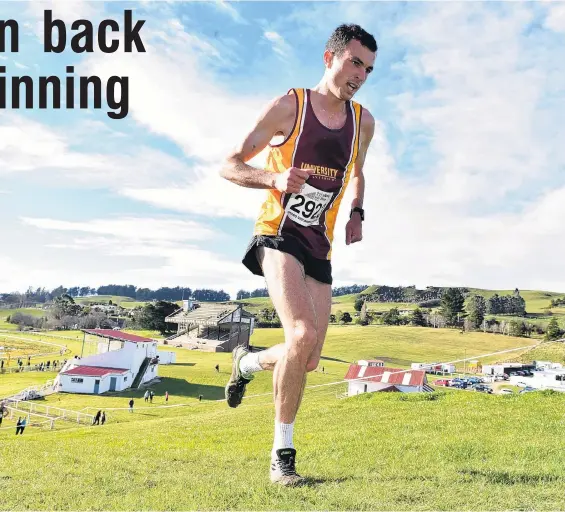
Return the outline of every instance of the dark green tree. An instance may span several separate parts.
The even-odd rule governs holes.
[[[399,325],[401,322],[400,314],[398,308],[393,308],[388,311],[382,316],[382,320],[385,325]]]
[[[410,323],[415,326],[425,326],[426,322],[421,310],[417,307],[413,312],[410,317]]]
[[[142,328],[146,329],[159,331],[162,335],[175,330],[177,324],[170,324],[165,322],[165,318],[179,309],[176,303],[165,301],[158,301],[158,302],[145,305],[141,313],[139,322]]]
[[[470,299],[466,307],[467,315],[468,319],[471,321],[473,328],[480,328],[484,320],[487,309],[487,303],[485,299],[482,295],[473,295]]]
[[[355,300],[354,307],[355,311],[356,311],[360,312],[365,302],[365,298],[363,296],[359,295],[358,295]]]
[[[556,317],[553,317],[549,322],[545,336],[546,341],[550,341],[560,339],[562,335],[562,332],[560,328]]]
[[[442,295],[441,300],[441,310],[442,314],[446,320],[447,325],[457,325],[460,319],[463,315],[465,298],[462,292],[457,288],[447,288]]]

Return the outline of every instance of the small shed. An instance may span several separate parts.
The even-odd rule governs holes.
[[[133,373],[131,370],[122,368],[112,368],[82,365],[72,368],[63,372],[59,376],[59,381],[64,392],[75,393],[99,394],[109,391],[121,391],[130,387],[133,380]]]

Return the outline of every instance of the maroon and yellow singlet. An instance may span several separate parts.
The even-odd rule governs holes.
[[[354,101],[346,101],[347,120],[341,129],[330,129],[323,125],[315,115],[310,99],[312,92],[308,89],[292,89],[287,93],[294,94],[296,101],[296,115],[293,129],[282,143],[270,145],[266,169],[273,172],[282,173],[290,167],[309,168],[315,171],[308,179],[300,193],[286,194],[274,189],[268,191],[254,228],[254,235],[292,237],[302,244],[314,258],[330,260],[337,213],[357,157],[359,146],[362,106]]]

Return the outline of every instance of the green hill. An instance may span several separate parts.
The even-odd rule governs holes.
[[[344,384],[306,389],[295,430],[298,470],[310,479],[307,486],[294,489],[273,488],[267,480],[273,427],[272,374],[264,371],[249,385],[248,396],[239,409],[229,409],[223,400],[223,387],[229,375],[230,355],[177,349],[177,364],[160,367],[162,382],[155,386],[156,397],[153,404],[145,404],[139,390],[102,396],[56,394],[44,399],[45,405],[107,412],[108,424],[98,427],[78,427],[66,422],[52,431],[27,428],[23,436],[14,436],[14,420],[5,420],[0,435],[1,450],[0,487],[3,510],[358,510],[562,510],[565,506],[565,440],[562,434],[565,394],[545,393],[504,396],[452,390],[410,395],[398,393],[367,394],[341,400],[335,397],[346,389]],[[309,373],[308,385],[328,384],[342,380],[350,361],[368,357],[385,357],[392,365],[407,365],[412,361],[451,360],[467,352],[467,356],[524,345],[528,340],[488,334],[402,327],[330,327],[322,361],[326,371]],[[281,329],[259,329],[252,338],[254,345],[267,346],[283,341]],[[133,415],[125,409],[130,396],[137,397]],[[164,403],[163,392],[170,391],[169,404]],[[79,341],[69,343],[73,350],[80,346]],[[220,374],[213,369],[218,362]]]

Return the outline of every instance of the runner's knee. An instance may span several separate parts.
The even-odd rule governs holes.
[[[290,342],[287,351],[287,357],[300,360],[306,368],[306,366],[312,353],[312,350],[315,346],[317,342],[317,333],[315,328],[312,324],[305,322],[300,322],[295,325],[290,334],[289,339]]]
[[[317,343],[317,331],[314,325],[310,322],[299,321],[301,322],[296,322],[290,334],[291,340],[291,346],[296,346],[301,348],[308,357],[311,353],[311,351]]]

